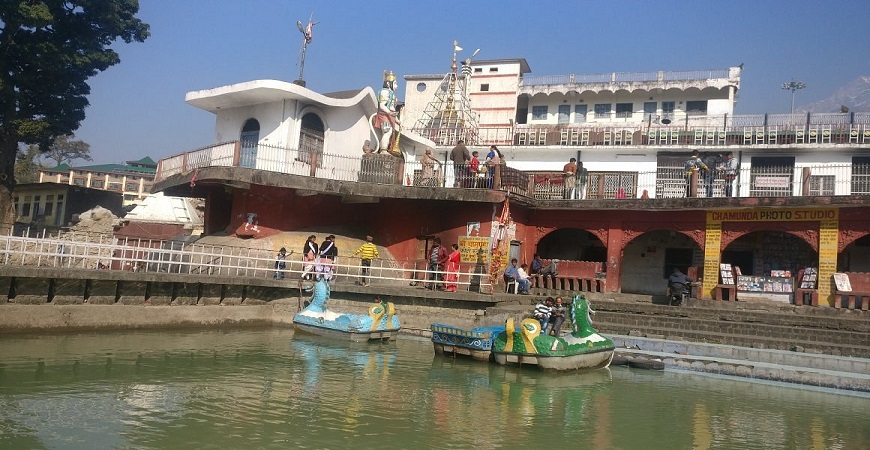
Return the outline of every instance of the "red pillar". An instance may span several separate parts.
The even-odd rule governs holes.
[[[615,221],[611,221],[609,225],[608,235],[606,244],[607,248],[606,274],[606,292],[620,292],[621,288],[621,266],[622,260],[624,232],[619,222]]]

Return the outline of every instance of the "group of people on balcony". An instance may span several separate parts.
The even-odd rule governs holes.
[[[699,181],[703,181],[706,197],[713,197],[713,188],[717,179],[723,179],[724,183],[724,197],[732,197],[734,193],[733,185],[738,173],[738,162],[734,157],[733,152],[714,154],[709,154],[701,157],[698,151],[694,150],[690,158],[684,163],[684,167],[686,179],[686,198],[694,196],[693,187],[693,181],[697,175]]]
[[[490,146],[489,151],[484,160],[481,162],[477,151],[470,152],[461,139],[450,153],[450,158],[453,163],[454,173],[454,187],[485,188],[491,188],[501,186],[499,166],[505,166],[506,162],[502,153],[495,145]]]

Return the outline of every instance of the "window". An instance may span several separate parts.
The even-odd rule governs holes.
[[[588,110],[588,105],[583,104],[579,104],[574,106],[574,123],[582,123],[586,122],[586,117]]]
[[[125,190],[128,191],[138,191],[139,185],[138,183],[127,183],[125,186]]]
[[[497,67],[493,67],[489,69],[489,72],[498,72],[498,68]]]
[[[85,186],[85,181],[87,181],[83,178],[75,178],[74,180],[74,184],[77,186]]]
[[[474,68],[474,73],[482,73],[483,71],[483,69],[481,68]]]
[[[104,180],[92,180],[91,187],[101,189],[104,187]]]
[[[547,120],[548,112],[548,106],[544,105],[545,106],[532,106],[532,120]]]
[[[644,102],[643,109],[645,117],[646,118],[648,118],[652,116],[655,116],[657,112],[657,102]]]
[[[481,92],[484,92],[489,91],[490,85],[488,84],[481,84],[481,89],[480,87]]]
[[[29,217],[31,213],[31,205],[29,202],[22,204],[21,217]]]
[[[426,84],[423,82],[421,82],[416,85],[417,92],[424,92],[426,89]]]
[[[50,203],[46,203],[44,209],[44,215],[47,216],[52,216],[53,214],[53,208],[54,204],[49,202]]]
[[[594,108],[595,114],[595,118],[609,118],[611,113],[611,104],[595,104]]]
[[[623,118],[627,118],[632,116],[633,110],[633,103],[616,103],[616,117]]]
[[[792,195],[792,191],[794,179],[794,157],[751,157],[750,182],[750,196],[755,197],[787,197]]]
[[[687,114],[692,115],[705,115],[707,112],[707,100],[701,101],[686,101],[686,110]]]
[[[559,105],[558,110],[558,124],[565,124],[569,123],[570,119],[570,112],[571,108],[570,105]]]
[[[121,189],[121,184],[116,182],[110,182],[108,185],[108,189],[114,191],[120,191]]]
[[[665,114],[673,114],[675,110],[675,102],[673,101],[669,101],[665,102],[662,102],[662,113]]]
[[[57,197],[58,201],[60,201],[64,200],[64,196],[63,194],[59,194]]]
[[[810,183],[809,190],[809,196],[831,196],[835,195],[834,191],[835,177],[834,175],[811,175],[809,182]]]
[[[870,194],[870,157],[866,156],[856,156],[852,158],[851,187],[851,194]]]

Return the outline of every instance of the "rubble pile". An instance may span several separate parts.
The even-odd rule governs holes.
[[[98,206],[78,215],[78,222],[74,221],[73,225],[70,227],[70,231],[86,233],[101,234],[112,234],[114,228],[118,223],[119,219],[109,210],[100,206]]]

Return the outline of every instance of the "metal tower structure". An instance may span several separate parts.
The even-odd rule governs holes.
[[[462,49],[455,40],[451,67],[451,71],[444,76],[435,92],[432,100],[428,103],[421,116],[411,130],[434,141],[437,145],[452,146],[462,139],[467,145],[476,145],[478,141],[478,120],[477,113],[472,110],[468,92],[472,74],[470,57],[463,64],[462,70],[458,73],[456,54]],[[476,55],[479,49],[474,52],[472,58]]]

